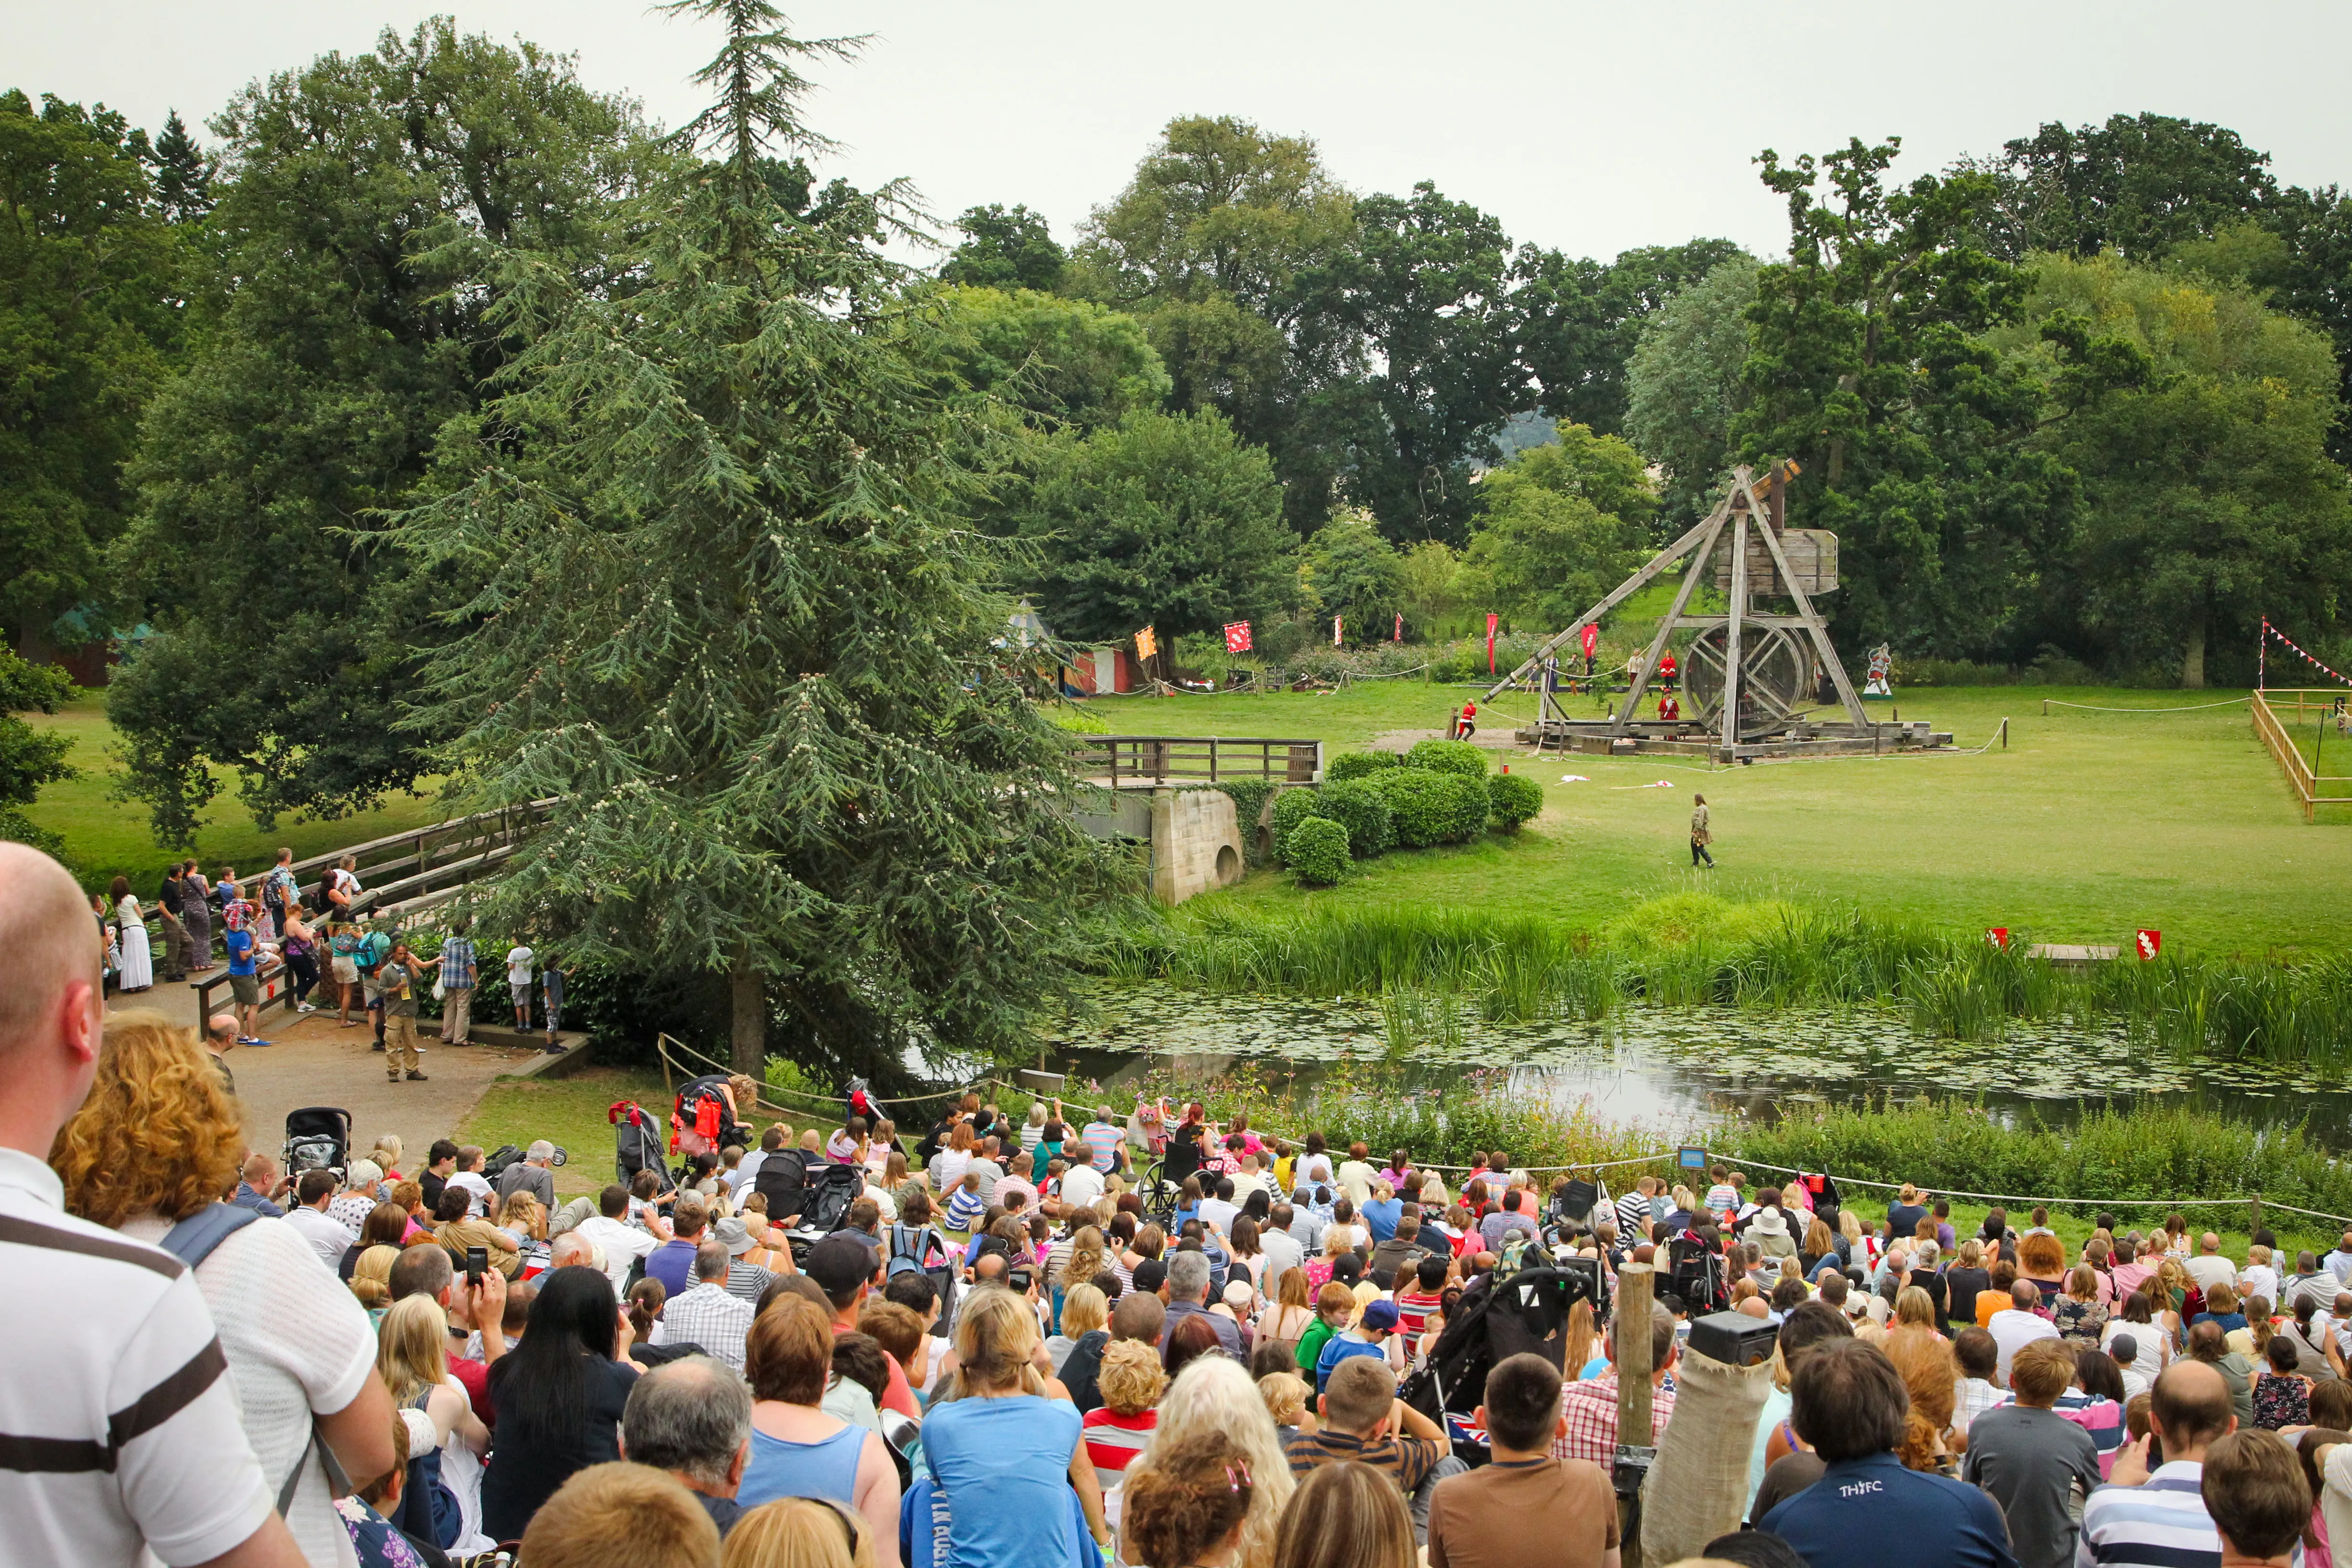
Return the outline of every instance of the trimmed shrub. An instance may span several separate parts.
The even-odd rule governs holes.
[[[1391,809],[1366,781],[1349,781],[1327,784],[1317,793],[1317,815],[1339,823],[1348,831],[1349,853],[1354,859],[1368,859],[1382,853],[1395,842]]]
[[[1436,776],[1442,787],[1440,795],[1446,820],[1442,840],[1450,843],[1466,842],[1485,831],[1489,813],[1489,803],[1485,779],[1455,773],[1441,773]]]
[[[1404,757],[1407,766],[1436,772],[1484,777],[1487,770],[1486,759],[1477,747],[1468,742],[1429,739],[1417,742]]]
[[[1283,790],[1276,799],[1270,824],[1273,854],[1278,862],[1289,864],[1288,838],[1297,826],[1319,815],[1318,792],[1313,788],[1297,787]]]
[[[1313,816],[1297,825],[1286,840],[1286,858],[1299,883],[1307,886],[1333,886],[1345,877],[1349,865],[1348,831],[1336,819]]]
[[[1380,773],[1364,782],[1366,787],[1377,793],[1391,809],[1395,844],[1408,847],[1425,847],[1444,841],[1452,825],[1454,795],[1445,787],[1450,776],[1411,766]]]
[[[1486,782],[1490,814],[1495,821],[1505,832],[1516,832],[1522,824],[1538,815],[1543,805],[1542,787],[1532,778],[1522,774],[1497,773],[1490,776]]]
[[[1325,782],[1337,783],[1360,779],[1384,770],[1404,765],[1405,758],[1402,753],[1387,752],[1341,752],[1328,760],[1325,769]]]

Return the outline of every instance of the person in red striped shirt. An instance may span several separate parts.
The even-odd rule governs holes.
[[[1083,1417],[1083,1441],[1105,1496],[1119,1485],[1129,1466],[1150,1442],[1157,1426],[1157,1406],[1167,1382],[1158,1352],[1149,1344],[1134,1341],[1116,1341],[1104,1348],[1097,1386],[1104,1404]]]
[[[1399,1317],[1399,1333],[1416,1339],[1423,1332],[1428,1316],[1441,1308],[1443,1291],[1449,1271],[1448,1259],[1442,1255],[1425,1255],[1417,1262],[1415,1275],[1397,1295],[1395,1301]]]

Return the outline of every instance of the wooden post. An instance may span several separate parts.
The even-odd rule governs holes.
[[[2260,1231],[2263,1226],[2263,1217],[2262,1211],[2263,1202],[2260,1193],[2255,1193],[2251,1199],[2251,1208],[2252,1212],[2250,1234]]]
[[[1618,1269],[1613,1360],[1619,1382],[1618,1439],[1620,1446],[1650,1447],[1654,1439],[1651,1354],[1651,1325],[1654,1289],[1654,1266],[1631,1261]],[[1620,1499],[1621,1568],[1643,1568],[1640,1542],[1640,1504],[1638,1497]]]
[[[1615,717],[1609,732],[1612,737],[1624,734],[1638,712],[1640,704],[1659,664],[1662,654],[1709,563],[1721,532],[1722,522],[1716,521],[1696,545],[1688,567],[1666,616],[1663,618],[1643,658],[1642,667],[1631,681],[1623,710]]]
[[[1748,613],[1748,575],[1746,553],[1749,511],[1742,510],[1735,513],[1731,560],[1733,563],[1727,634],[1720,746],[1734,757],[1738,737],[1738,710],[1743,684],[1740,668],[1743,620]]]

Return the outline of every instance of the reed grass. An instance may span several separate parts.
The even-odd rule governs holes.
[[[2152,963],[2125,958],[2075,971],[2028,954],[2022,934],[2007,949],[1854,910],[1809,909],[1777,900],[1741,904],[1685,892],[1638,906],[1597,933],[1530,916],[1461,909],[1321,907],[1293,914],[1250,913],[1229,907],[1150,917],[1123,930],[1100,955],[1099,969],[1115,979],[1156,979],[1208,992],[1381,997],[1397,991],[1460,997],[1489,1024],[1604,1019],[1630,1002],[1675,1008],[1711,1006],[1874,1008],[1896,1012],[1923,1034],[1978,1041],[2000,1040],[2019,1026],[2066,1021],[2086,1027],[2121,1026],[2135,1043],[2180,1053],[2339,1071],[2352,1066],[2352,961],[2337,956],[2291,965],[2170,954]]]

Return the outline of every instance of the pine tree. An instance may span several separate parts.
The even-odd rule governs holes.
[[[504,266],[507,329],[528,342],[502,397],[443,449],[448,493],[400,519],[397,534],[429,566],[484,586],[447,616],[461,631],[432,658],[417,724],[457,733],[441,756],[478,808],[555,798],[551,816],[498,879],[484,918],[614,973],[725,975],[735,1066],[760,1072],[772,1006],[824,1045],[894,1063],[908,1041],[978,1055],[1010,1055],[1077,953],[1081,910],[1111,879],[1112,863],[1076,825],[1066,748],[995,648],[1010,606],[985,587],[1003,575],[996,543],[956,524],[955,415],[936,388],[935,316],[876,245],[892,220],[889,199],[835,188],[805,216],[780,205],[770,174],[777,155],[823,147],[796,117],[800,60],[855,46],[791,37],[766,0],[680,0],[670,11],[724,21],[727,47],[699,76],[717,100],[678,135],[706,157],[658,188],[604,291],[517,255]]]
[[[184,123],[174,109],[169,113],[163,129],[153,142],[152,156],[155,166],[154,187],[157,205],[172,222],[187,222],[201,218],[210,211],[213,163],[189,135]]]

